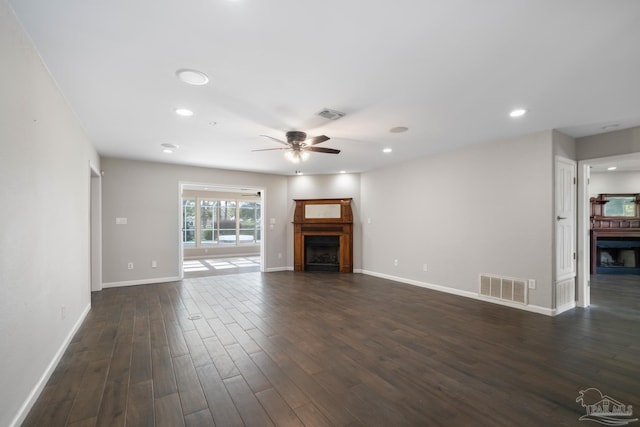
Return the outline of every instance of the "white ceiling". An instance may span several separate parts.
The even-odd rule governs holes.
[[[554,128],[576,137],[604,132],[603,127],[614,124],[620,129],[640,124],[640,0],[393,0],[334,0],[312,1],[290,0],[109,0],[9,0],[13,8],[101,155],[291,175],[297,168],[306,173],[360,172],[419,156]],[[258,136],[263,133],[283,140],[287,130],[304,130],[311,136],[325,134],[332,138],[320,146],[343,150],[339,155],[312,153],[310,159],[298,166],[288,163],[281,151],[251,152],[255,149],[279,147],[274,141]],[[198,69],[211,78],[207,86],[189,86],[176,78],[175,71],[182,68]],[[335,122],[316,116],[325,107],[341,111],[347,116]],[[512,120],[507,113],[516,107],[527,108],[528,115]],[[176,107],[191,108],[196,115],[186,118],[173,114]],[[174,154],[163,154],[162,142],[181,146]],[[406,133],[389,133],[396,125],[410,128]],[[386,146],[394,149],[390,155],[381,153]]]

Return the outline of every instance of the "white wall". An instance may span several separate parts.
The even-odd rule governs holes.
[[[19,425],[30,408],[75,329],[90,307],[90,233],[90,161],[99,168],[99,159],[87,137],[17,21],[6,0],[0,2],[0,124],[0,222],[2,229],[0,236],[0,375],[0,426]],[[66,313],[62,319],[62,306]]]
[[[579,138],[576,140],[577,144],[577,159],[582,160],[622,155],[640,152],[640,127],[635,127],[616,131]]]
[[[104,172],[102,193],[103,235],[103,286],[111,286],[172,280],[180,276],[179,259],[181,248],[180,237],[179,183],[209,184],[213,186],[246,187],[264,189],[265,202],[263,206],[265,222],[270,218],[277,218],[273,231],[266,226],[264,231],[265,247],[264,257],[267,270],[285,268],[285,242],[287,218],[287,200],[286,177],[273,175],[250,173],[110,158],[102,158],[102,168]],[[127,225],[116,225],[115,221],[117,217],[127,218]],[[158,268],[151,268],[152,259],[158,262]],[[134,264],[134,270],[126,269],[129,262]],[[278,258],[277,253],[283,254],[283,258]]]
[[[595,197],[599,194],[606,193],[640,193],[640,171],[630,172],[612,171],[610,172],[592,172],[591,174],[589,190],[590,197]]]
[[[288,178],[287,212],[288,218],[286,243],[287,241],[287,265],[293,270],[293,247],[294,233],[292,224],[295,208],[295,199],[320,199],[343,198],[352,198],[352,209],[354,218],[353,245],[353,261],[354,271],[362,269],[362,227],[360,219],[360,208],[361,204],[360,189],[360,174],[337,174],[335,175],[295,176]]]
[[[441,286],[458,293],[478,293],[478,274],[487,273],[537,280],[537,289],[528,291],[531,306],[552,309],[553,157],[552,131],[423,158],[361,174],[361,206],[363,269],[374,274],[431,285]],[[399,266],[393,266],[396,258]],[[425,263],[428,271],[422,271]]]

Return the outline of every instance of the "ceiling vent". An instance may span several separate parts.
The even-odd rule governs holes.
[[[346,115],[345,113],[334,110],[328,109],[324,108],[326,109],[324,109],[318,113],[318,115],[324,118],[331,120],[337,120]]]

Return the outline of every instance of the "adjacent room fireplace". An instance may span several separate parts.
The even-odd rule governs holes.
[[[351,198],[347,199],[324,199],[296,200],[296,209],[294,215],[294,271],[323,271],[349,273],[353,271],[353,223],[351,205]]]

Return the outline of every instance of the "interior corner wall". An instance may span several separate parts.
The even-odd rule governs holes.
[[[575,139],[567,135],[556,130],[552,130],[552,134],[554,154],[573,160],[577,160],[577,148]]]
[[[78,326],[90,308],[90,161],[95,167],[100,167],[100,159],[77,120],[6,1],[0,2],[0,120],[0,182],[0,222],[2,229],[0,238],[0,361],[0,426],[19,425],[30,409]]]
[[[112,158],[102,158],[102,168],[104,172],[102,189],[103,287],[174,280],[180,277],[179,259],[182,248],[180,241],[180,208],[179,183],[200,183],[215,186],[246,187],[264,189],[263,218],[276,218],[274,229],[263,227],[265,270],[284,268],[284,257],[280,260],[276,254],[285,252],[285,241],[287,218],[287,202],[286,177],[272,175]],[[116,224],[116,218],[127,218],[127,223],[123,225]],[[157,260],[157,267],[152,269],[151,262]],[[127,269],[129,263],[133,263],[134,269]]]
[[[529,303],[547,312],[552,309],[552,296],[553,170],[552,132],[546,131],[527,136],[422,158],[365,173],[361,177],[361,199],[363,271],[412,283],[423,284],[470,296],[478,294],[480,273],[536,280],[536,289],[529,289]]]
[[[288,177],[287,212],[287,265],[293,270],[293,250],[294,232],[292,223],[295,209],[295,199],[321,199],[344,198],[352,198],[352,209],[354,218],[353,231],[353,262],[354,272],[362,269],[362,225],[360,219],[360,208],[361,204],[360,191],[360,174],[330,174],[326,175],[296,176]]]

